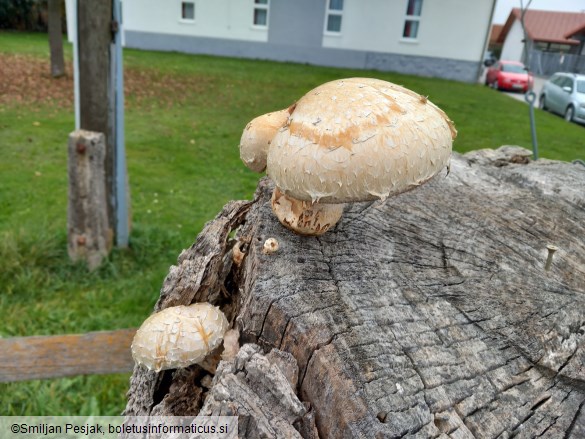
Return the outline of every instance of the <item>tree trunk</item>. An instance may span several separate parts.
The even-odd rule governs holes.
[[[60,0],[48,0],[48,25],[51,67],[51,75],[56,78],[65,75],[63,48],[62,24],[61,20],[62,14]]]
[[[105,134],[106,149],[105,154],[105,173],[108,226],[114,235],[116,221],[115,210],[115,149],[114,116],[111,59],[110,49],[112,38],[112,0],[87,1],[77,0],[78,9],[78,41],[80,129],[98,132]]]
[[[165,280],[156,310],[169,306],[207,300],[220,305],[240,331],[242,347],[235,359],[221,362],[210,385],[208,373],[198,366],[156,373],[135,367],[125,414],[239,415],[239,437],[385,438],[398,437],[585,437],[585,169],[581,165],[543,160],[529,163],[529,151],[507,147],[453,156],[450,175],[439,177],[420,188],[380,203],[351,205],[335,228],[320,237],[300,237],[283,228],[271,213],[269,201],[273,186],[268,179],[261,180],[254,202],[231,202],[199,235],[194,245],[183,252]],[[271,254],[262,253],[263,242],[270,237],[278,239],[280,250]],[[545,270],[548,244],[558,247],[549,269]],[[234,242],[228,233],[240,225]]]

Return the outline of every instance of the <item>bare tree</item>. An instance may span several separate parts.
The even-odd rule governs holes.
[[[61,0],[48,0],[48,27],[50,51],[51,63],[51,73],[52,77],[60,77],[65,74],[63,48],[62,33],[62,23],[61,18],[62,14],[61,5]]]

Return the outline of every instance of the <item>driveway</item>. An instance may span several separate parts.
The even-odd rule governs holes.
[[[538,107],[538,100],[541,91],[544,84],[548,78],[534,76],[534,83],[533,90],[536,95],[535,106]],[[521,101],[526,103],[524,93],[504,92],[503,93],[513,98]]]

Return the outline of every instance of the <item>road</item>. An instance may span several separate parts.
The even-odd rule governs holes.
[[[534,82],[533,91],[535,92],[536,96],[535,106],[538,107],[538,97],[540,96],[540,92],[543,86],[547,79],[548,78],[538,77],[534,76]],[[525,102],[525,97],[524,93],[512,92],[502,92],[505,94],[515,99]]]

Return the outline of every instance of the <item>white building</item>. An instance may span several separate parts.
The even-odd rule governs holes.
[[[478,78],[489,34],[495,0],[212,0],[123,0],[124,37],[125,47],[308,63],[319,65],[383,70],[475,82]]]

